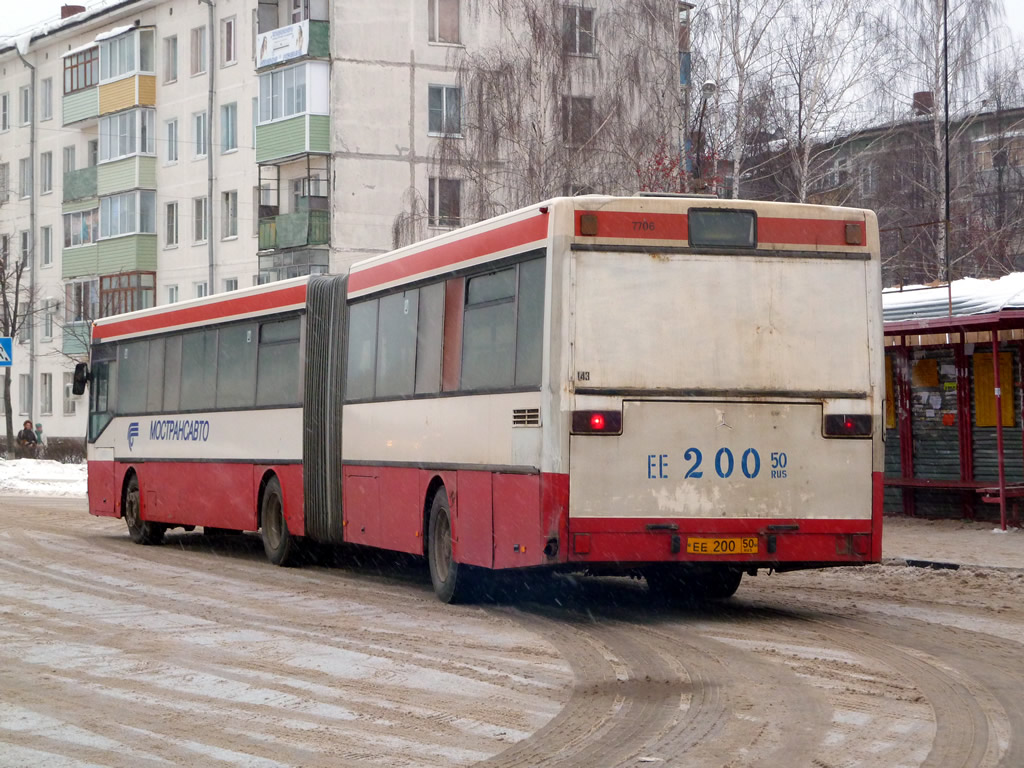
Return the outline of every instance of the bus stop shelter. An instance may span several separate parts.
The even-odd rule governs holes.
[[[883,295],[886,395],[885,512],[936,517],[998,517],[1001,527],[1020,524],[1019,504],[1024,503],[1024,430],[1022,426],[1022,362],[1024,358],[1024,272],[993,280],[963,279],[948,285],[887,290]]]

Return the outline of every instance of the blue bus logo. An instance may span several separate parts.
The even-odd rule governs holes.
[[[140,432],[138,422],[131,422],[128,428],[127,436],[129,445],[129,450],[133,450],[134,439],[138,437]]]

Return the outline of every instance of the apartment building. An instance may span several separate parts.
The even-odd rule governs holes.
[[[12,388],[14,420],[42,421],[49,436],[84,436],[86,402],[69,394],[71,370],[87,350],[90,322],[96,318],[294,276],[342,270],[358,259],[548,196],[585,191],[630,192],[636,189],[637,162],[653,136],[676,135],[679,111],[676,8],[666,3],[661,14],[632,14],[628,0],[607,0],[585,5],[548,0],[542,34],[527,22],[528,3],[467,4],[466,0],[382,0],[342,4],[322,0],[126,0],[94,9],[65,5],[64,18],[40,26],[20,42],[0,40],[0,244],[6,265],[27,264],[21,291],[29,310],[15,345]],[[599,46],[598,23],[609,33]]]

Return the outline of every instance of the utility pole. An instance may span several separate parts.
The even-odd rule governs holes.
[[[30,220],[28,240],[28,253],[24,256],[28,261],[29,280],[28,297],[26,303],[26,316],[22,323],[28,323],[29,341],[29,379],[28,416],[34,423],[36,368],[36,334],[34,326],[35,277],[36,270],[35,245],[37,230],[37,193],[36,156],[37,130],[36,119],[37,75],[36,68],[25,57],[32,38],[27,36],[16,41],[16,51],[24,66],[30,70],[30,104],[29,108],[30,146],[29,158],[31,187],[30,203]]]
[[[208,36],[209,52],[208,75],[208,105],[206,125],[207,133],[206,139],[208,180],[207,211],[208,230],[207,234],[208,256],[208,280],[207,295],[211,295],[215,292],[214,217],[214,155],[213,148],[214,126],[215,72],[216,59],[215,48],[215,4],[210,0],[198,0],[200,4],[206,4],[208,8]]]

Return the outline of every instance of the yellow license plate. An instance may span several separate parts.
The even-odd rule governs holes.
[[[688,538],[687,543],[687,553],[691,554],[714,555],[758,554],[758,537],[731,537],[729,538]]]

